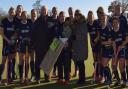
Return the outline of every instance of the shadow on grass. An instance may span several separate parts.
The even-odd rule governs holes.
[[[44,83],[42,80],[40,84],[35,83],[37,82],[31,83],[30,83],[27,85],[22,85],[18,84],[17,80],[14,84],[13,84],[6,86],[2,85],[1,84],[0,89],[95,89],[93,88],[97,89],[95,88],[100,89],[108,89],[108,87],[102,84],[93,84],[91,83],[92,79],[91,77],[88,77],[85,84],[81,85],[76,84],[77,80],[78,79],[75,79],[71,80],[71,81],[68,85],[64,85],[56,84],[56,82],[54,81],[48,83]],[[112,89],[123,89],[119,86],[115,87],[113,86],[112,85]]]

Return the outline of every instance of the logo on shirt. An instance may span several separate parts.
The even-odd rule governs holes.
[[[7,28],[7,31],[14,31],[14,28]]]
[[[28,33],[30,31],[28,30],[22,30],[21,33]]]

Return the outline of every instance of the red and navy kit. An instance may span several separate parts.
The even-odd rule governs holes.
[[[4,34],[9,40],[13,41],[13,44],[6,43],[8,42],[5,40],[3,40],[3,48],[2,55],[5,56],[6,56],[11,53],[14,53],[15,49],[14,51],[16,43],[16,38],[15,33],[16,33],[14,20],[10,21],[9,22],[8,18],[6,18],[2,20],[1,23],[1,27],[5,28],[4,29]]]
[[[107,58],[112,58],[113,54],[113,50],[112,45],[108,44],[104,45],[102,43],[102,52],[101,53],[102,57]],[[109,27],[107,25],[105,28],[101,28],[100,31],[100,38],[101,42],[104,42],[109,40],[110,38],[111,40],[111,32]]]
[[[19,41],[20,39],[19,46],[19,52],[24,53],[26,52],[26,47],[28,47],[28,52],[31,52],[31,43],[30,36],[31,24],[28,20],[27,23],[22,23],[22,20],[18,25],[17,30]]]
[[[112,40],[115,42],[116,46],[116,50],[118,51],[118,47],[122,45],[123,41],[125,41],[126,33],[127,32],[125,32],[120,29],[116,32],[113,30],[111,32],[112,36]],[[125,57],[126,53],[125,55],[126,46],[125,46],[121,49],[120,50],[118,54],[118,58],[125,58],[126,56]]]

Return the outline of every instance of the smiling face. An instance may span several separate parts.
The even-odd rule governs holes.
[[[11,7],[8,12],[9,16],[10,17],[14,17],[15,16],[15,12],[14,8]]]
[[[21,15],[21,19],[24,21],[28,20],[27,19],[27,12],[25,11],[23,11]]]
[[[58,11],[56,7],[53,7],[52,9],[52,13],[55,17],[58,13]]]
[[[23,10],[23,6],[22,5],[18,5],[16,10],[16,14],[18,15],[22,15],[21,14]]]
[[[36,20],[37,18],[37,12],[34,8],[32,11],[31,9],[31,19],[32,19]]]
[[[113,19],[112,26],[114,30],[119,30],[120,24],[119,20],[117,19]]]
[[[106,26],[107,24],[107,16],[103,14],[103,16],[102,14],[100,18],[102,18],[100,20],[101,26]]]
[[[46,6],[42,6],[41,11],[41,15],[43,16],[47,16],[48,12],[48,10]]]
[[[60,12],[59,16],[59,20],[62,24],[65,20],[65,15],[63,11],[61,12]]]
[[[87,19],[89,23],[92,23],[94,20],[94,16],[92,11],[89,11],[87,18],[88,17]]]
[[[100,18],[103,13],[104,15],[104,11],[103,7],[99,7],[97,10],[97,16],[99,20]]]

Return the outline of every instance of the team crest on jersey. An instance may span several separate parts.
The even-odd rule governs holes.
[[[115,40],[117,42],[122,41],[122,38],[119,38]]]
[[[30,31],[28,30],[23,30],[20,32],[24,33],[28,33]]]

